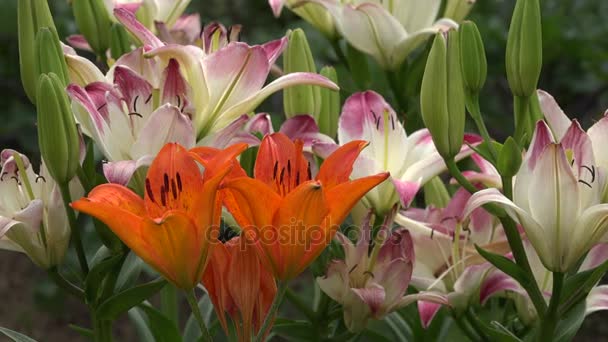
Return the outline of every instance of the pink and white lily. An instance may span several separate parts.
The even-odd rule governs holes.
[[[392,107],[378,94],[372,91],[367,91],[355,94],[346,100],[339,120],[338,137],[340,145],[356,140],[364,140],[369,142],[369,146],[362,151],[353,168],[352,178],[356,179],[380,172],[388,171],[392,175],[389,179],[366,194],[363,201],[366,207],[375,209],[378,214],[385,215],[398,201],[405,207],[409,206],[420,188],[428,181],[446,170],[445,162],[435,149],[430,133],[427,129],[419,130],[408,136]],[[317,143],[314,148],[315,152],[322,157],[328,156],[339,145],[324,143]],[[472,150],[465,145],[456,159],[460,160],[471,154]],[[467,135],[464,140],[471,145],[480,142],[479,137]]]
[[[336,28],[336,24],[332,16],[324,7],[325,6],[313,2],[309,2],[301,0],[268,0],[270,6],[275,17],[279,17],[284,7],[286,7],[293,12],[309,23],[322,33],[329,39],[339,39],[339,35]]]
[[[110,17],[113,17],[114,11],[116,9],[124,9],[138,16],[138,17],[147,27],[152,28],[155,22],[164,22],[168,27],[172,27],[179,19],[191,1],[192,0],[103,0]]]
[[[147,57],[158,57],[162,63],[176,58],[185,78],[192,89],[196,89],[192,97],[193,112],[192,119],[198,139],[218,131],[227,126],[241,115],[252,111],[271,94],[286,87],[305,84],[316,85],[336,90],[339,89],[334,83],[322,76],[310,73],[293,73],[283,76],[264,86],[271,68],[286,46],[287,40],[284,38],[261,45],[250,46],[241,42],[232,42],[218,49],[206,49],[208,44],[204,44],[204,49],[194,46],[186,46],[164,43],[136,20],[132,13],[119,9],[114,14],[136,38],[141,41],[147,52]]]
[[[469,217],[462,216],[464,208],[471,195],[461,187],[454,195],[446,208],[429,207],[425,209],[411,208],[398,214],[395,221],[410,231],[412,236],[414,249],[417,257],[414,266],[411,284],[421,291],[436,291],[445,295],[451,307],[456,310],[462,311],[472,304],[483,302],[495,292],[513,288],[512,284],[502,280],[508,277],[491,266],[476,252],[475,245],[502,255],[507,254],[510,250],[501,226],[497,219],[481,208],[474,210]],[[428,326],[442,305],[419,300],[418,307],[424,328]]]
[[[608,204],[600,204],[606,182],[606,171],[596,165],[592,142],[588,134],[583,131],[577,121],[573,121],[562,136],[554,135],[544,121],[538,121],[532,142],[521,167],[515,178],[512,201],[495,189],[487,189],[474,194],[467,205],[465,212],[469,213],[487,203],[494,203],[504,208],[508,215],[523,227],[529,240],[546,268],[552,271],[563,272],[569,271],[591,247],[598,243],[608,229]]]
[[[371,212],[367,217],[361,227],[356,245],[346,236],[338,232],[336,237],[343,247],[345,254],[345,260],[332,260],[325,276],[316,278],[322,291],[343,306],[344,314],[344,320],[348,329],[353,332],[363,331],[370,319],[381,319],[393,311],[420,300],[443,304],[447,303],[444,297],[436,293],[430,292],[421,292],[417,294],[405,296],[412,274],[414,259],[414,250],[411,237],[408,231],[402,228],[390,232],[395,212],[393,211],[385,220],[375,242],[372,252],[369,252],[371,241]]]
[[[0,249],[15,251],[25,253],[37,266],[46,269],[60,264],[68,247],[70,238],[70,229],[60,191],[58,186],[49,174],[44,164],[41,165],[39,175],[35,173],[30,162],[27,157],[12,150],[5,149],[0,154]],[[78,181],[74,180],[70,184],[72,198],[79,198],[84,192]],[[15,158],[21,158],[25,172],[20,172]]]
[[[457,23],[450,19],[444,18],[436,21],[441,5],[442,0],[429,0],[421,1],[399,0],[388,1],[372,0],[306,0],[302,3],[315,3],[324,6],[334,19],[339,32],[350,44],[359,50],[374,57],[384,69],[395,70],[400,67],[403,62],[411,52],[430,37],[439,32],[458,27]]]

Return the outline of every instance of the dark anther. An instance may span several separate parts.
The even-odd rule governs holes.
[[[181,108],[181,97],[178,95],[176,95],[177,101],[177,107],[180,108]]]
[[[152,96],[152,92],[147,98],[145,101],[145,104],[147,104],[151,101],[153,94]]]
[[[374,111],[372,110],[369,111],[372,113],[372,114],[374,118],[374,120],[377,120],[378,118]]]
[[[394,117],[393,115],[390,115],[391,121],[392,130],[395,130],[395,126]]]
[[[285,170],[285,168],[282,168],[280,175],[280,178],[279,183],[282,184],[283,182]]]
[[[583,180],[580,180],[579,178],[578,182],[586,185],[590,188],[593,188],[590,184]]]
[[[175,180],[172,177],[171,182],[171,188],[174,199],[177,199],[177,189]]]
[[[374,274],[373,273],[369,271],[365,271],[364,274],[364,275],[368,275],[372,277],[370,278],[374,278]]]
[[[376,129],[379,129],[380,119],[380,118],[379,116],[376,120]]]
[[[137,95],[134,100],[133,105],[134,112],[138,112],[137,107],[137,102],[139,98],[139,96]]]
[[[107,103],[105,103],[103,104],[97,108],[97,111],[99,111],[103,109],[103,108],[107,106]]]
[[[300,172],[297,172],[296,175],[296,186],[300,184]]]
[[[586,169],[591,173],[592,177],[591,183],[593,183],[595,180],[596,175],[595,168],[593,165],[591,167],[585,166],[587,165],[582,165],[582,167]]]
[[[4,176],[8,174],[8,172],[3,172],[0,176],[0,181],[3,181]]]
[[[311,180],[312,179],[311,170],[310,162],[308,162],[307,167],[307,172],[308,180]]]
[[[163,206],[166,206],[166,190],[162,185],[161,188],[161,192],[160,190],[161,196],[161,202]]]
[[[291,177],[291,165],[290,160],[288,160],[287,167],[288,177]]]
[[[38,175],[35,180],[35,183],[38,183],[38,180],[42,179],[42,181],[46,183],[46,180],[43,176],[39,175]]]
[[[14,179],[18,185],[21,185],[21,183],[17,177],[16,176],[12,176],[11,179]]]
[[[165,173],[163,176],[164,187],[167,192],[169,188],[169,179],[167,174]]]
[[[574,157],[571,162],[571,166],[573,166],[575,162],[575,161]]]
[[[349,271],[348,273],[350,274],[351,273],[357,268],[358,264],[355,264]]]
[[[432,240],[434,236],[434,231],[435,231],[434,227],[431,231],[430,237],[431,239]]]
[[[182,184],[181,177],[179,173],[176,173],[177,185],[179,191],[181,192],[182,190]]]
[[[182,107],[180,109],[181,112],[184,112],[187,102],[185,101],[183,101]]]
[[[150,181],[147,177],[145,181],[146,192],[148,196],[149,199],[154,203],[155,203],[155,199],[153,194],[151,186]]]
[[[141,118],[142,118],[144,117],[140,114],[136,112],[133,112],[128,114],[129,116],[133,116],[133,115],[137,116]]]
[[[231,35],[233,27],[231,26],[230,26],[227,31],[227,41],[230,42]]]
[[[277,175],[278,167],[278,161],[275,161],[273,172],[273,179],[276,179]]]

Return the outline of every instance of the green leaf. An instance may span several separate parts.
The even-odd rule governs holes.
[[[408,324],[397,312],[393,312],[387,316],[384,320],[391,329],[397,341],[408,341],[412,339],[413,334],[412,330]]]
[[[310,322],[306,321],[294,321],[285,319],[281,320],[277,319],[272,329],[273,332],[282,337],[290,341],[313,341],[318,340],[318,336],[314,327]]]
[[[73,324],[68,324],[69,329],[70,328],[82,336],[88,339],[94,339],[94,333],[92,329],[86,328]]]
[[[146,315],[148,319],[150,331],[151,331],[154,337],[156,342],[176,342],[183,341],[178,328],[174,322],[165,316],[158,310],[147,304],[143,304],[138,306]]]
[[[186,342],[196,342],[201,336],[201,332],[195,317],[192,313],[186,323],[183,333],[183,340]],[[210,297],[206,295],[199,300],[198,305],[202,315],[204,321],[207,326],[210,326],[211,319],[213,312],[213,305],[211,302]]]
[[[558,322],[554,342],[566,342],[571,341],[576,334],[580,328],[585,318],[586,303],[585,301],[581,301],[568,312],[560,316],[564,318]]]
[[[513,278],[521,284],[527,284],[529,281],[528,275],[526,273],[523,268],[504,256],[489,252],[481,248],[476,244],[475,247],[479,254],[487,260],[493,265],[505,273]]]
[[[473,314],[474,315],[467,316],[471,319],[475,320],[477,326],[481,328],[483,334],[489,337],[491,341],[502,342],[520,342],[522,341],[501,324],[497,321],[493,321],[488,324],[487,322],[479,318],[477,315]]]
[[[102,303],[97,310],[97,314],[100,319],[114,320],[121,314],[152,296],[162,289],[167,284],[166,280],[160,278],[151,282],[134,287],[114,295]]]
[[[12,340],[16,342],[35,342],[37,341],[27,336],[15,331],[2,327],[0,327],[0,333],[1,333],[8,337]]]
[[[571,294],[565,298],[560,306],[559,311],[562,314],[568,311],[578,303],[586,298],[588,294],[608,270],[608,261],[606,261],[595,268],[578,273],[566,279],[563,291],[564,294]]]
[[[103,284],[103,280],[106,276],[115,266],[119,264],[123,257],[122,255],[116,255],[105,259],[100,262],[93,267],[88,274],[85,280],[85,294],[87,302],[91,303],[95,303],[98,299],[98,295],[99,289]]]
[[[497,166],[497,162],[492,155],[490,148],[488,143],[484,141],[480,144],[476,146],[475,146],[468,144],[467,145],[478,154],[491,163],[492,165]],[[495,151],[500,155],[503,145],[495,141],[491,142],[494,147]]]
[[[141,309],[136,307],[128,310],[128,315],[139,337],[139,341],[144,342],[155,342],[154,337],[149,327],[146,319],[143,314]]]
[[[120,292],[125,290],[130,287],[134,286],[143,268],[143,262],[134,252],[130,252],[127,257],[122,267],[116,283],[115,290],[116,292]]]

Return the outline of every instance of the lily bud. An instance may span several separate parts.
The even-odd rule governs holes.
[[[511,89],[514,95],[522,97],[528,97],[533,95],[536,90],[542,66],[542,32],[540,6],[538,0],[518,0],[515,6],[507,41],[506,60],[506,68],[508,81]]]
[[[40,75],[38,83],[37,94],[46,94],[37,98],[38,118],[38,135],[41,154],[51,176],[59,183],[68,183],[74,176],[78,168],[80,147],[77,129],[64,86],[60,78],[54,73]]]
[[[73,0],[72,4],[74,16],[79,30],[84,36],[93,50],[99,55],[104,55],[110,45],[110,32],[112,23],[102,0]]]
[[[502,177],[512,177],[516,175],[522,163],[522,151],[513,137],[508,137],[501,149],[499,155],[497,164],[497,168]]]
[[[131,51],[131,43],[130,38],[128,33],[125,29],[121,24],[116,23],[112,25],[110,35],[110,50],[112,58],[117,59],[123,55]]]
[[[46,27],[56,33],[56,29],[48,5],[47,0],[18,0],[18,23],[20,70],[24,90],[30,101],[35,102],[36,86],[38,75],[35,67],[36,63],[35,44],[37,31],[42,27]]]
[[[340,106],[340,92],[323,88],[325,89],[321,89],[321,107],[317,121],[320,132],[333,138],[336,136],[338,126],[338,122],[341,109]],[[333,67],[327,66],[321,70],[320,74],[336,84],[338,84],[338,77],[336,71]]]
[[[476,2],[476,0],[447,0],[446,6],[443,17],[452,19],[457,22],[462,21],[469,13],[472,9]]]
[[[465,114],[465,98],[460,61],[460,55],[458,31],[450,30],[449,32],[437,34],[429,54],[422,82],[421,93],[421,109],[423,121],[430,132],[434,143],[440,155],[445,159],[451,159],[460,151],[464,136]]]
[[[303,85],[289,88],[284,90],[284,110],[287,117],[290,118],[302,114],[310,114],[318,123],[321,93],[319,88],[311,85]],[[289,42],[283,57],[285,74],[297,72],[307,72],[316,73],[316,66],[304,31],[299,28],[289,33]]]
[[[484,86],[487,75],[487,60],[483,42],[479,31],[475,23],[466,20],[459,28],[461,66],[464,86],[469,94],[478,94]]]
[[[436,176],[424,185],[424,193],[425,203],[427,207],[432,205],[436,208],[446,208],[450,200],[450,195],[445,185],[440,177]]]
[[[69,75],[67,66],[63,51],[58,36],[56,32],[46,27],[42,27],[38,32],[36,36],[36,43],[35,48],[36,62],[35,67],[37,75],[52,73],[56,74],[61,81],[64,87],[69,83]]]

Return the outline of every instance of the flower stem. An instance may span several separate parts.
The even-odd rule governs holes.
[[[254,341],[257,342],[262,342],[273,321],[277,311],[288,288],[286,281],[278,281],[278,290],[276,295],[269,310],[259,331]]]
[[[561,293],[563,288],[564,273],[558,272],[553,272],[553,289],[552,294],[547,312],[543,318],[541,322],[541,328],[539,336],[539,341],[549,341],[553,340],[556,326],[558,319],[558,309],[560,302]]]
[[[93,337],[94,342],[112,342],[112,322],[108,320],[98,320],[95,314],[95,309],[91,307],[91,316],[93,323],[93,327],[94,339]]]
[[[59,273],[56,267],[53,267],[48,270],[48,274],[51,279],[55,282],[55,284],[68,293],[74,296],[80,300],[84,302],[84,294],[83,290],[78,287],[67,280]]]
[[[177,290],[172,284],[168,284],[160,290],[161,310],[165,316],[175,323],[179,323],[179,314],[177,298]]]
[[[492,140],[485,124],[482,117],[479,104],[479,95],[470,95],[472,96],[467,96],[466,107],[471,117],[474,121],[483,139],[488,144],[489,150],[493,158],[496,160],[498,159],[498,155],[492,143],[491,144]]]
[[[75,214],[72,208],[70,207],[71,197],[69,189],[69,185],[67,184],[59,184],[59,188],[61,192],[62,197],[72,236],[81,269],[84,275],[88,274],[89,270],[85,252],[83,246],[79,227],[77,227]]]
[[[201,332],[202,336],[202,340],[206,342],[211,342],[213,340],[206,326],[199,308],[194,289],[184,292],[186,298],[191,308],[193,314],[199,325]]]
[[[330,43],[336,54],[341,63],[344,65],[347,70],[350,70],[350,66],[348,62],[348,60],[344,54],[341,47],[340,48],[339,40],[335,39],[330,39]]]
[[[287,288],[285,293],[285,297],[301,312],[306,316],[308,320],[312,322],[316,320],[316,316],[314,312],[306,305],[298,295],[294,293],[291,289]]]

